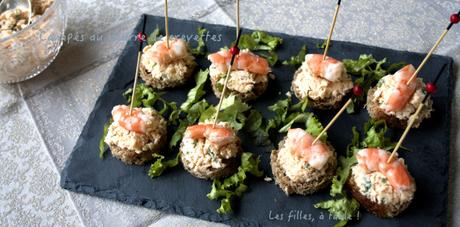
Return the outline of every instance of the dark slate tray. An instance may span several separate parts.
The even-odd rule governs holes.
[[[126,103],[121,93],[132,86],[136,57],[137,43],[129,40],[92,111],[72,153],[67,161],[61,176],[61,186],[68,190],[183,215],[233,225],[254,225],[331,226],[337,221],[331,219],[326,211],[315,209],[313,204],[328,197],[328,189],[308,197],[298,196],[287,197],[273,182],[268,183],[260,179],[251,178],[248,183],[250,189],[236,205],[234,215],[218,215],[215,210],[219,207],[219,202],[207,199],[206,195],[210,190],[211,182],[194,178],[180,167],[170,170],[160,177],[152,179],[147,176],[148,166],[128,166],[115,159],[109,154],[102,161],[98,156],[98,143],[101,136],[104,123],[108,121],[112,107],[117,104]],[[394,219],[380,219],[361,210],[360,221],[350,223],[362,226],[446,226],[448,167],[452,90],[453,86],[453,61],[450,57],[433,56],[419,75],[431,82],[444,64],[448,66],[438,83],[439,90],[434,96],[434,112],[432,117],[424,122],[420,129],[413,129],[403,144],[413,151],[401,153],[417,183],[417,189],[414,200],[406,212]],[[378,59],[386,57],[392,63],[403,61],[417,65],[422,61],[424,54],[399,51],[346,42],[334,41],[329,54],[339,59],[348,58],[356,58],[361,54],[372,54]],[[170,19],[171,34],[194,35],[198,26],[205,27],[209,32],[208,51],[213,52],[224,46],[228,46],[234,40],[235,28],[192,21]],[[273,69],[278,79],[271,81],[267,93],[252,104],[267,116],[272,114],[266,111],[266,107],[285,97],[285,93],[289,90],[295,68],[282,66]],[[339,154],[344,152],[347,144],[351,141],[351,127],[356,125],[359,129],[369,119],[367,111],[363,110],[354,115],[344,114],[329,131],[329,138]],[[283,34],[274,34],[283,38],[284,42],[278,52],[281,59],[285,59],[297,53],[301,46],[306,44],[310,52],[322,53],[316,46],[322,40]],[[261,156],[263,170],[271,177],[271,171],[269,164],[270,147],[255,147],[247,137],[242,137],[244,150],[256,153]],[[186,99],[186,92],[195,84],[191,81],[190,86],[166,92],[165,98],[180,103]],[[162,29],[164,19],[160,17],[148,16],[147,35],[158,25]],[[314,111],[323,123],[328,122],[336,111]],[[202,69],[210,65],[204,57],[197,60]],[[394,141],[401,135],[401,130],[389,131]],[[217,102],[208,85],[208,100],[213,103]],[[133,35],[137,34],[141,27],[141,20],[134,30]],[[246,34],[253,31],[243,30]],[[211,36],[216,34],[214,42]]]

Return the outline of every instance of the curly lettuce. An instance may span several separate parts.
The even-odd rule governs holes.
[[[198,44],[196,47],[191,49],[191,53],[194,55],[198,56],[202,56],[206,55],[206,45],[204,39],[204,35],[207,31],[207,29],[200,27],[197,30],[197,34],[199,38],[198,39]]]
[[[297,67],[297,66],[301,65],[304,60],[305,56],[307,53],[307,49],[306,45],[303,45],[300,50],[298,54],[290,57],[289,59],[282,62],[283,65],[289,65]]]
[[[231,202],[233,197],[240,197],[248,190],[248,186],[245,183],[246,178],[247,180],[248,175],[252,175],[256,177],[261,177],[265,173],[259,168],[260,160],[260,156],[255,157],[253,153],[246,152],[241,155],[241,163],[238,171],[229,177],[222,180],[214,180],[211,187],[211,191],[207,195],[207,197],[212,200],[220,200],[221,205],[217,210],[218,213],[223,214],[231,213],[233,211]]]
[[[259,51],[261,55],[265,57],[269,62],[271,66],[275,65],[278,61],[278,56],[275,51],[277,47],[281,45],[283,41],[282,38],[276,37],[268,34],[268,33],[260,31],[256,31],[251,34],[242,34],[240,38],[239,45],[239,49],[248,49],[252,51]]]

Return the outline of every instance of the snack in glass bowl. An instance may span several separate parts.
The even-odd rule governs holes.
[[[65,0],[32,0],[33,13],[30,24],[28,20],[28,10],[20,8],[13,9],[3,12],[0,16],[0,83],[10,83],[17,82],[34,77],[47,68],[57,55],[63,43],[64,33],[66,22],[65,8],[66,4]]]

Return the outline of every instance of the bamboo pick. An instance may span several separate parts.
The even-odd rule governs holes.
[[[416,118],[423,108],[425,104],[425,102],[431,95],[432,94],[427,94],[424,98],[421,103],[418,107],[415,113],[411,116],[408,124],[398,142],[396,145],[387,161],[387,163],[390,163],[395,155],[402,144],[402,143],[406,137],[409,131],[413,125],[415,121]],[[439,79],[443,72],[447,66],[445,63],[437,75],[434,81],[433,80],[433,85],[435,85]]]
[[[336,6],[335,11],[333,18],[333,21],[329,31],[328,37],[326,42],[326,46],[323,55],[323,60],[326,60],[327,56],[327,53],[329,49],[330,43],[332,36],[336,23],[337,17],[339,12],[341,1],[342,0],[338,0],[338,2]]]
[[[406,85],[409,85],[415,78],[422,68],[427,62],[431,56],[438,47],[453,25],[459,21],[456,22],[452,21],[452,18],[451,21],[449,25],[446,28],[438,39],[435,44],[430,50],[422,62],[414,73],[411,77],[407,82]],[[456,14],[460,16],[460,11]]]
[[[338,118],[346,109],[352,102],[352,99],[350,98],[339,111],[328,124],[320,133],[315,139],[312,143],[312,145],[316,143],[321,137],[335,122]]]
[[[240,0],[236,0],[236,21],[237,27],[236,32],[236,36],[237,38],[240,30]]]
[[[168,50],[170,48],[169,39],[170,36],[169,31],[168,14],[168,0],[165,0],[165,6],[164,10],[165,18],[165,26],[166,40]]]
[[[214,128],[217,123],[218,119],[218,118],[225,94],[226,90],[227,90],[227,86],[231,71],[236,55],[231,54],[233,55],[232,56],[229,67],[228,68],[225,80],[224,85],[219,102],[216,114],[213,125]],[[236,33],[238,34],[235,45],[234,47],[238,48],[239,41],[241,36],[241,29]]]
[[[143,17],[142,38],[141,36],[140,38],[138,34],[138,37],[135,39],[139,39],[136,41],[139,41],[139,46],[137,59],[135,75],[134,80],[134,84],[133,84],[131,100],[129,112],[129,116],[130,115],[132,114],[133,104],[135,99],[136,89],[139,71],[139,69],[142,53],[142,45],[145,38],[144,36],[147,18],[145,14]]]
[[[411,116],[408,124],[399,140],[391,154],[387,161],[387,163],[390,163],[395,155],[402,144],[402,143],[406,137],[409,131],[413,125],[415,121],[416,118],[424,106],[424,105],[423,101],[418,107],[415,113]]]
[[[419,66],[414,73],[407,82],[406,85],[409,85],[415,78],[421,70],[423,67],[427,62],[431,56],[440,44],[441,42],[444,38],[448,32],[450,30],[446,29],[441,35],[438,39],[435,44],[428,53],[422,62]]]

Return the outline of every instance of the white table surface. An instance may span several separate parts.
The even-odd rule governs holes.
[[[216,224],[190,218],[167,214],[157,211],[65,191],[59,187],[59,174],[106,80],[126,41],[96,42],[86,39],[67,41],[55,62],[38,77],[22,83],[0,86],[0,172],[0,226],[204,226],[216,226]],[[410,0],[398,1],[382,0],[378,1],[355,0],[343,2],[333,39],[419,52],[427,52],[447,24],[449,15],[460,8],[460,0]],[[241,0],[242,27],[320,38],[326,37],[334,8],[335,1],[314,0],[304,1],[275,1],[261,0],[257,1]],[[124,0],[107,1],[93,0],[68,1],[68,27],[66,34],[74,37],[78,34],[88,37],[97,34],[105,36],[129,34],[142,13],[163,15],[163,0],[140,1]],[[234,25],[234,8],[232,0],[169,0],[170,17],[189,19],[218,24]],[[460,225],[460,176],[458,152],[460,148],[459,128],[460,100],[459,83],[457,80],[453,110],[451,155],[450,159],[449,204],[448,224],[455,226]],[[460,25],[456,25],[448,35],[436,53],[453,57],[458,65],[460,61]],[[456,64],[456,76],[460,72]]]

